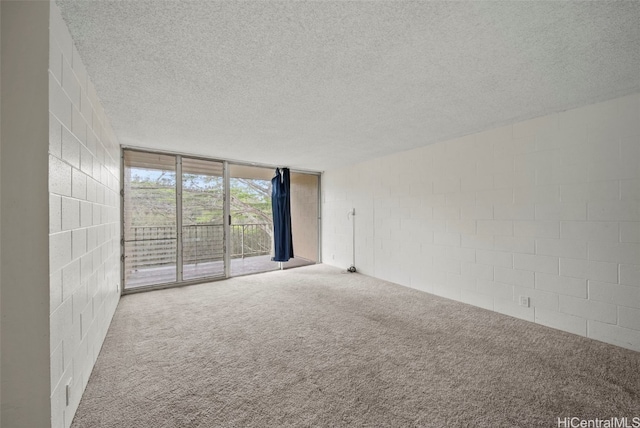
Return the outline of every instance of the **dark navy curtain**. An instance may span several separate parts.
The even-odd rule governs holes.
[[[294,257],[292,240],[291,221],[290,196],[290,172],[288,168],[277,168],[275,176],[271,179],[272,187],[272,204],[274,235],[274,256],[271,261],[285,262]]]

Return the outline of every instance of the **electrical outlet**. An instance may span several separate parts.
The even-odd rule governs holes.
[[[71,398],[71,389],[72,379],[70,378],[67,383],[65,389],[66,406],[68,406],[70,404]]]
[[[520,306],[529,307],[530,305],[530,301],[529,297],[525,296],[520,296]]]

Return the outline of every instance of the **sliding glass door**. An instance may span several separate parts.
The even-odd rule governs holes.
[[[319,176],[315,174],[291,173],[291,200],[293,239],[295,257],[283,264],[272,261],[273,235],[273,224],[271,208],[271,182],[274,168],[239,164],[180,155],[153,153],[126,148],[123,152],[123,220],[122,224],[123,266],[124,291],[183,284],[311,264],[318,262],[318,202]]]
[[[225,276],[225,206],[224,163],[220,162],[183,157],[178,155],[157,154],[131,150],[124,150],[124,178],[123,199],[124,289],[129,290],[136,288],[171,284]]]
[[[220,162],[186,158],[182,157],[182,262],[183,268],[182,277],[184,281],[212,277],[220,277],[225,275],[224,254],[224,217],[224,164]]]
[[[123,226],[124,256],[124,280],[125,288],[132,288],[158,284],[176,282],[178,270],[177,259],[178,238],[177,217],[177,199],[176,160],[174,156],[131,151],[125,151],[124,155]]]
[[[268,168],[243,165],[230,165],[230,186],[231,242],[230,267],[232,276],[242,275],[278,269],[278,263],[271,261],[273,242],[273,225],[271,201],[271,179],[274,173],[272,168]]]

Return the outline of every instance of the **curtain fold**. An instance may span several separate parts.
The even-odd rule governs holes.
[[[271,181],[272,185],[272,204],[274,235],[274,256],[271,261],[281,262],[285,262],[294,257],[292,238],[290,201],[290,172],[288,168],[277,168],[274,176]]]

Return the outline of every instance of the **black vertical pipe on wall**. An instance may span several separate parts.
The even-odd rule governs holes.
[[[274,235],[274,256],[271,261],[281,262],[285,262],[294,257],[292,238],[290,198],[290,172],[288,168],[277,168],[274,176],[271,181],[272,185],[272,204]]]

